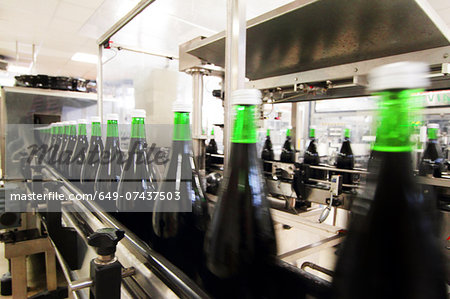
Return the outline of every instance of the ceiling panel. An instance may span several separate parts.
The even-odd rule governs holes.
[[[36,72],[42,73],[61,72],[76,73],[80,76],[87,74],[93,78],[95,77],[95,65],[85,64],[81,65],[68,63],[74,52],[82,52],[94,54],[98,51],[95,41],[119,19],[137,4],[140,0],[0,0],[0,54],[15,57],[16,41],[19,42],[20,57],[28,61],[31,57],[31,44],[35,43],[38,56],[36,68]],[[169,55],[178,55],[178,45],[200,35],[210,36],[225,29],[226,25],[226,0],[157,0],[152,4],[139,16],[113,38],[116,42],[158,53]],[[250,19],[290,2],[290,0],[247,0],[247,19]],[[429,2],[441,17],[450,25],[450,0],[429,0]],[[160,62],[155,62],[155,67],[161,67]],[[105,56],[112,55],[106,51]]]

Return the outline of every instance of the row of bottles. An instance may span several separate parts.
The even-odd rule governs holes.
[[[445,167],[441,148],[438,143],[438,137],[439,124],[431,123],[427,125],[428,140],[420,161],[419,168],[419,175],[424,176],[430,175],[437,178],[441,177]],[[350,140],[350,129],[346,128],[344,131],[344,138],[339,152],[337,155],[335,165],[337,168],[350,170],[354,168],[355,161]],[[320,158],[317,149],[317,145],[315,135],[315,129],[311,127],[309,136],[310,140],[309,144],[304,154],[304,163],[310,165],[316,166],[320,164]],[[294,152],[291,148],[290,130],[288,129],[285,143],[284,143],[280,157],[280,161],[290,163],[294,162]],[[263,148],[261,156],[264,161],[274,161],[274,155],[270,135],[270,131],[268,128],[266,139]],[[352,184],[352,174],[348,173],[343,173],[343,184]],[[319,178],[314,171],[313,170],[312,178]]]

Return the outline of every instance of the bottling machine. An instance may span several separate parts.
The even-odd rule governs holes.
[[[310,232],[315,237],[314,242],[282,246],[278,263],[273,270],[272,282],[285,294],[296,294],[300,297],[330,298],[333,271],[307,259],[311,254],[338,245],[345,234],[344,224],[337,221],[337,212],[349,210],[353,200],[363,192],[371,136],[370,131],[357,133],[352,141],[360,143],[355,169],[339,169],[334,166],[329,149],[336,143],[332,131],[344,127],[346,117],[371,118],[373,111],[367,89],[367,74],[374,67],[391,62],[407,60],[424,61],[430,66],[431,87],[426,95],[425,121],[440,122],[442,133],[447,131],[449,110],[446,90],[450,89],[449,73],[450,33],[431,17],[429,9],[416,0],[380,1],[361,0],[349,2],[297,0],[247,22],[246,41],[245,87],[260,89],[263,94],[263,105],[291,104],[291,125],[294,148],[298,151],[295,162],[264,161],[264,177],[272,205],[272,215],[276,226],[284,233],[293,228]],[[14,207],[9,212],[0,201],[0,228],[6,229],[0,236],[0,240],[5,243],[5,257],[11,261],[12,291],[18,298],[26,296],[26,256],[40,252],[46,253],[47,292],[59,295],[71,292],[74,298],[113,298],[117,296],[138,298],[157,297],[208,298],[204,288],[151,248],[131,230],[89,201],[56,203],[49,201]],[[0,139],[3,202],[10,193],[58,193],[83,196],[83,192],[46,163],[38,163],[34,156],[28,164],[24,152],[35,137],[31,126],[110,112],[112,103],[103,102],[101,58],[99,62],[98,96],[67,91],[38,90],[24,87],[2,88],[0,111],[1,118]],[[210,190],[209,199],[210,208],[214,209],[215,195],[223,168],[227,161],[227,145],[225,141],[224,153],[205,153],[205,138],[202,133],[203,76],[225,76],[224,69],[231,58],[231,49],[225,50],[226,39],[231,38],[225,31],[209,37],[198,37],[179,46],[179,71],[192,75],[194,107],[192,125],[195,161]],[[449,262],[447,238],[450,233],[448,200],[450,181],[445,171],[443,177],[416,177],[425,192],[436,192],[439,196],[443,227],[441,234],[442,248]],[[312,125],[323,129],[318,143],[328,145],[326,150],[319,148],[319,154],[325,157],[320,165],[307,165],[302,159],[309,129]],[[100,58],[104,48],[110,46],[110,38],[154,1],[142,1],[98,41]],[[335,103],[345,98],[354,98],[347,109],[325,106],[325,99]],[[227,96],[231,91],[229,85],[215,94],[224,99],[225,115],[231,114]],[[65,288],[58,287],[56,281],[56,259],[60,265],[67,283]],[[403,16],[401,26],[389,27],[399,16]],[[343,183],[343,175],[352,175],[352,184]],[[224,137],[229,136],[229,122],[225,120]],[[355,127],[361,124],[357,120],[351,123]],[[28,124],[24,126],[10,126],[17,123]],[[442,142],[449,144],[443,133]],[[230,21],[238,17],[230,14]]]

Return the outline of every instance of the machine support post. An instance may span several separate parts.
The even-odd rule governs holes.
[[[224,168],[226,168],[229,155],[230,146],[229,142],[231,134],[232,111],[231,94],[233,90],[245,88],[246,45],[246,0],[227,0],[227,25],[225,51],[225,80],[224,115],[224,138],[223,142],[224,146]]]

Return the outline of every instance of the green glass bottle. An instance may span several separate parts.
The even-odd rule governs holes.
[[[153,216],[153,229],[157,237],[153,244],[155,249],[160,252],[188,275],[193,278],[200,274],[202,265],[204,265],[204,257],[203,253],[204,239],[209,222],[208,205],[193,157],[192,144],[190,128],[190,117],[191,105],[180,101],[176,101],[173,108],[174,112],[174,125],[172,146],[170,160],[163,180],[160,184],[159,192],[166,195],[166,197],[179,196],[179,201],[156,200]]]
[[[105,148],[101,156],[101,160],[95,183],[95,190],[98,194],[102,193],[105,199],[100,201],[97,201],[104,211],[112,212],[116,212],[116,203],[114,200],[113,194],[117,192],[122,172],[122,164],[123,160],[120,145],[118,121],[118,114],[107,114],[107,136],[105,144]]]
[[[77,121],[78,125],[78,132],[76,144],[70,161],[69,168],[69,178],[77,187],[81,187],[81,175],[82,167],[86,158],[89,145],[87,137],[87,128],[86,130],[87,123],[87,119],[80,119]]]
[[[411,154],[412,146],[410,137],[412,130],[410,115],[415,108],[412,95],[427,84],[427,65],[415,62],[403,62],[383,66],[374,70],[369,77],[371,89],[380,97],[376,137],[372,150],[373,155],[369,165],[369,175],[366,183],[364,195],[354,200],[352,208],[352,217],[349,227],[349,231],[343,246],[335,271],[334,284],[337,298],[443,298],[447,298],[447,294],[444,263],[441,259],[440,245],[433,231],[433,220],[426,208],[427,204],[414,179]]]
[[[116,203],[118,212],[116,218],[143,240],[151,244],[154,239],[154,235],[153,230],[148,226],[151,222],[153,208],[149,206],[148,202],[139,198],[135,201],[127,199],[130,194],[137,194],[147,199],[149,192],[156,192],[158,189],[156,178],[152,165],[149,165],[147,157],[147,145],[145,125],[145,120],[146,112],[142,109],[137,109],[132,112],[131,135],[128,151],[128,157],[123,165],[123,169],[118,188],[119,197]]]
[[[97,172],[100,165],[101,155],[104,149],[103,142],[101,136],[101,119],[97,116],[92,116],[91,119],[91,136],[88,149],[86,158],[83,165],[81,173],[81,186],[84,192],[94,194],[94,185]]]
[[[263,178],[261,172],[261,161],[258,157],[257,151],[256,106],[260,101],[261,97],[259,90],[251,89],[237,90],[232,93],[234,115],[229,162],[226,171],[205,243],[206,263],[211,276],[207,283],[207,287],[213,296],[229,298],[236,297],[246,298],[262,296],[261,292],[264,286],[260,284],[268,268],[276,257],[276,242],[273,224]]]

